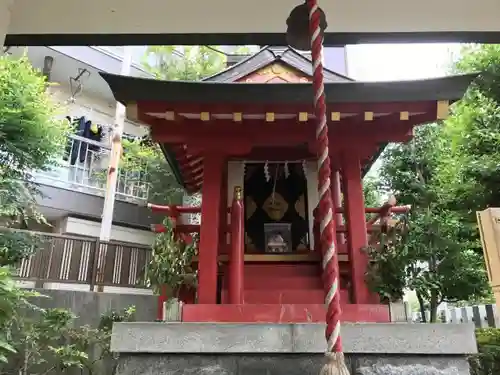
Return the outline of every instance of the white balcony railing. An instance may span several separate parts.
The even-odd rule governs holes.
[[[104,143],[98,142],[75,135],[70,135],[63,157],[52,170],[34,173],[36,182],[47,185],[73,189],[85,192],[104,196],[106,184],[106,175],[109,162],[110,146]],[[118,199],[127,200],[147,200],[149,184],[144,181],[144,176],[142,172],[128,172],[120,169],[118,179],[116,194]]]

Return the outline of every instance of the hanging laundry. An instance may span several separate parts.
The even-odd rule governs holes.
[[[100,125],[93,123],[91,123],[89,128],[88,137],[91,140],[98,142],[102,142],[103,136],[103,127]],[[96,145],[89,145],[90,150],[98,152],[100,149],[100,147]]]
[[[95,124],[90,120],[86,120],[88,121],[84,121],[82,137],[99,142],[102,140],[103,133],[102,126]],[[88,150],[99,151],[99,146],[94,145],[90,145],[84,142],[81,142],[79,157],[80,162],[82,163],[86,160],[87,156]]]
[[[75,164],[78,156],[80,153],[80,161],[84,162],[85,158],[85,155],[87,148],[85,143],[81,144],[80,140],[74,140],[71,150],[71,155],[70,164],[73,165]],[[87,123],[86,118],[83,116],[77,120],[77,125],[75,134],[81,137],[84,135],[86,123]],[[83,153],[83,160],[82,160],[82,149],[85,148],[85,150]]]
[[[72,134],[76,134],[78,127],[79,117],[76,117],[66,116],[65,119],[67,121],[70,128],[70,133]],[[73,142],[72,138],[68,138],[63,156],[63,161],[68,161],[70,158],[71,153],[73,144]]]

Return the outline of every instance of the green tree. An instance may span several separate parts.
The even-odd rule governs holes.
[[[59,109],[46,90],[47,85],[44,77],[32,67],[26,56],[19,59],[0,55],[0,218],[2,226],[15,226],[25,224],[31,220],[44,223],[43,217],[37,212],[35,199],[38,191],[33,180],[33,172],[51,168],[64,148],[68,127],[61,121],[57,120]],[[27,235],[15,234],[8,232],[0,236],[0,265],[15,263],[33,249],[32,239]]]
[[[398,203],[412,205],[407,225],[392,233],[392,237],[381,239],[379,248],[369,251],[373,261],[371,272],[374,289],[389,297],[390,293],[399,298],[405,288],[415,291],[425,320],[425,309],[429,308],[431,323],[437,320],[437,307],[442,302],[454,302],[475,297],[480,297],[488,292],[484,268],[481,257],[474,251],[470,241],[462,235],[463,231],[459,213],[450,209],[449,204],[451,200],[448,187],[440,184],[440,168],[442,161],[442,156],[449,152],[449,143],[444,136],[441,125],[433,124],[417,128],[413,141],[407,144],[392,145],[384,154],[380,174],[382,186],[387,191],[392,191],[396,194]],[[393,268],[394,272],[389,275],[387,270]]]
[[[478,254],[482,256],[482,251],[478,233],[475,212],[491,207],[500,207],[500,69],[500,45],[468,45],[463,48],[460,58],[452,65],[452,72],[458,73],[483,72],[468,91],[464,98],[454,106],[452,115],[446,122],[444,137],[448,140],[450,146],[446,153],[442,155],[439,171],[439,184],[448,190],[449,199],[446,205],[460,217],[462,228],[460,235],[460,240],[469,242],[470,246]],[[470,303],[479,303],[485,299],[466,299]]]
[[[156,78],[166,80],[176,80],[197,81],[220,72],[226,67],[227,56],[219,51],[219,46],[149,46],[143,58],[143,65],[146,70],[153,74]],[[125,157],[124,168],[137,169],[137,164],[146,162],[148,173],[146,178],[150,181],[150,200],[159,203],[179,203],[182,197],[182,189],[175,183],[171,169],[166,162],[164,156],[156,145],[147,144],[145,145],[131,145],[131,152]],[[248,54],[251,49],[245,45],[235,49],[234,54]]]
[[[76,317],[71,311],[57,308],[53,309],[42,309],[30,301],[33,297],[48,298],[21,288],[12,280],[10,271],[8,267],[0,267],[0,374],[15,373],[20,375],[66,373],[72,369],[85,369],[89,375],[98,374],[104,360],[115,360],[111,364],[116,368],[116,357],[110,350],[111,329],[113,322],[126,321],[134,321],[135,307],[132,306],[120,312],[112,311],[101,316],[101,320],[98,327],[81,326],[76,328]]]
[[[177,183],[170,167],[158,145],[148,140],[142,141],[131,141],[123,140],[124,152],[122,157],[120,167],[122,171],[127,173],[127,179],[130,183],[135,178],[142,183],[146,183],[148,191],[148,201],[152,203],[161,204],[180,204],[182,201],[182,187]]]
[[[381,204],[381,196],[377,181],[374,177],[365,177],[363,181],[363,187],[365,206],[368,207],[379,207]]]
[[[150,46],[147,50],[143,63],[146,69],[160,79],[169,80],[176,80],[197,81],[222,71],[226,65],[226,56],[222,53],[218,52],[218,46]]]
[[[22,315],[18,313],[23,310],[31,309],[31,305],[28,301],[28,297],[33,296],[33,293],[23,290],[17,286],[11,276],[11,271],[9,267],[5,266],[0,266],[0,364],[8,362],[8,357],[16,353],[14,334],[18,329]]]
[[[166,218],[163,223],[166,229],[164,233],[158,234],[152,247],[152,256],[147,268],[146,277],[146,283],[152,288],[154,292],[160,294],[165,291],[168,296],[173,296],[178,297],[181,287],[185,286],[191,288],[196,288],[197,284],[197,271],[192,269],[193,257],[197,255],[197,242],[192,240],[186,241],[188,237],[178,236],[174,233],[172,219]],[[166,287],[168,290],[161,290]]]
[[[462,215],[470,222],[475,223],[475,211],[484,209],[488,207],[500,205],[500,75],[500,45],[482,45],[480,46],[469,46],[464,49],[460,58],[453,68],[455,72],[465,73],[475,71],[482,71],[486,72],[468,92],[464,99],[455,106],[453,115],[446,121],[447,131],[446,137],[450,140],[450,150],[447,157],[443,158],[442,169],[442,184],[453,188],[453,195],[457,198],[452,202],[454,209],[461,211]],[[477,231],[474,224],[471,235],[475,235]]]

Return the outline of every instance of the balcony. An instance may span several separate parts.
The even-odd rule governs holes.
[[[46,185],[100,196],[104,197],[106,185],[106,177],[110,153],[111,149],[109,144],[95,141],[75,135],[71,135],[66,146],[63,158],[58,161],[58,166],[49,171],[37,172],[33,174],[36,182],[42,185]],[[132,203],[138,203],[141,201],[147,200],[148,196],[149,185],[141,174],[136,172],[129,172],[120,170],[119,173],[116,194],[116,199]]]

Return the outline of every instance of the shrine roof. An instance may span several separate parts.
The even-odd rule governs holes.
[[[211,76],[205,78],[201,81],[210,82],[235,82],[243,78],[248,75],[274,63],[280,62],[293,68],[307,76],[312,77],[312,66],[310,58],[310,53],[305,54],[301,53],[290,47],[286,47],[266,46],[253,55],[247,57],[224,70]],[[324,67],[324,77],[325,81],[354,81],[350,78]]]
[[[260,105],[287,104],[293,105],[311,103],[313,96],[313,86],[309,83],[242,83],[202,81],[198,82],[176,81],[166,81],[117,75],[108,73],[100,73],[107,82],[114,94],[116,100],[124,104],[143,101],[166,102],[172,105],[183,103],[223,104],[227,105],[250,104]],[[479,74],[469,74],[411,81],[377,82],[339,81],[325,83],[326,104],[353,103],[414,102],[447,100],[452,102],[461,98],[470,84]]]
[[[106,73],[100,73],[110,86],[116,100],[126,105],[145,104],[144,110],[147,117],[162,115],[169,111],[179,112],[180,118],[200,118],[201,114],[191,113],[191,110],[197,112],[214,110],[213,119],[232,117],[226,113],[243,112],[244,119],[247,108],[251,110],[249,117],[265,118],[262,112],[273,111],[273,106],[277,106],[276,112],[293,113],[290,121],[298,121],[298,111],[306,111],[312,114],[313,89],[310,81],[312,77],[312,65],[309,58],[289,47],[265,47],[255,54],[244,59],[221,72],[197,82],[187,81],[166,81],[122,76]],[[446,101],[451,103],[461,98],[472,81],[479,74],[471,74],[413,81],[383,82],[356,82],[350,78],[324,68],[326,98],[329,111],[339,112],[342,120],[354,115],[351,104],[356,104],[357,111],[374,111],[372,118],[390,115],[393,110],[379,110],[386,107],[385,103],[399,103],[400,111],[407,111],[407,119],[419,115],[420,111],[411,110],[413,102],[431,102]],[[191,192],[198,191],[201,187],[203,172],[203,159],[200,154],[190,152],[186,145],[175,143],[161,143],[160,146],[178,182]],[[297,77],[283,83],[255,83],[254,78],[259,80],[264,72],[275,66],[290,67],[286,71]],[[376,152],[362,166],[364,175],[386,146],[385,142],[380,144]],[[158,110],[146,111],[149,102]]]

